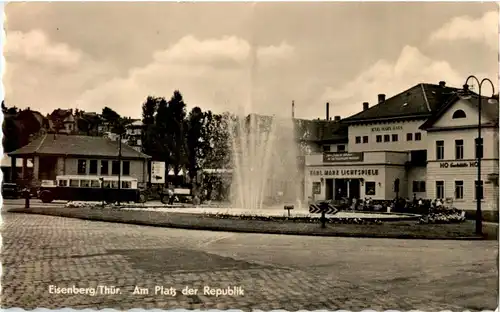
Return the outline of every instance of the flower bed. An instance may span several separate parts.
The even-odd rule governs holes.
[[[466,221],[465,215],[462,211],[455,208],[448,209],[444,208],[439,208],[432,211],[426,216],[422,217],[419,221],[420,224],[441,224],[458,223]]]
[[[202,216],[211,218],[233,220],[244,220],[267,221],[273,221],[275,222],[288,221],[306,223],[318,223],[320,218],[318,217],[297,217],[275,216],[244,215],[234,215],[223,213],[206,213]],[[378,219],[372,219],[350,218],[327,218],[325,223],[338,224],[382,224],[382,221]]]

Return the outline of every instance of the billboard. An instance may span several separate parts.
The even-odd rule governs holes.
[[[156,161],[152,161],[151,164],[151,183],[162,184],[166,183],[165,178],[165,162]]]
[[[323,153],[323,162],[327,163],[334,162],[356,162],[363,161],[363,153],[358,153],[338,152],[327,152]]]

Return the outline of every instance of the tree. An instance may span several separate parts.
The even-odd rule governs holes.
[[[143,152],[153,157],[154,161],[158,156],[155,149],[155,116],[157,112],[159,104],[163,99],[158,97],[148,96],[146,100],[142,105],[142,122],[144,126],[141,139]]]
[[[166,125],[167,131],[167,144],[169,144],[169,150],[171,154],[175,177],[180,171],[187,163],[185,131],[186,105],[180,92],[176,90],[168,103],[166,116],[168,121]]]
[[[199,107],[194,107],[191,111],[186,122],[187,126],[187,149],[188,161],[189,173],[191,181],[195,181],[198,173],[199,165],[198,160],[203,158],[203,146],[205,142],[203,141],[201,136],[202,132],[203,122],[204,115],[202,111]]]

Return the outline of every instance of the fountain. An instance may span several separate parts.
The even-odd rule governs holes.
[[[281,118],[274,116],[263,116],[251,114],[245,118],[238,118],[231,124],[232,152],[233,159],[232,200],[233,206],[246,211],[256,211],[268,208],[283,208],[283,204],[294,204],[296,209],[300,209],[302,189],[302,173],[298,166],[298,146],[296,142],[294,124],[292,118]]]

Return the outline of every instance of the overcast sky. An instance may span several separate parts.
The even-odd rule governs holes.
[[[385,93],[389,97],[420,82],[437,83],[443,79],[450,85],[461,86],[470,73],[498,80],[498,6],[493,3],[206,3],[11,3],[6,6],[6,71],[4,77],[7,106],[32,107],[46,114],[56,108],[75,108],[98,112],[106,105],[123,115],[140,118],[141,104],[148,95],[170,97],[175,89],[180,89],[189,108],[197,106],[219,112],[227,110],[237,111],[244,107],[258,113],[290,115],[292,99],[296,104],[295,116],[303,118],[324,118],[326,101],[331,103],[331,115],[346,117],[359,111],[364,101],[375,103],[379,93]]]

